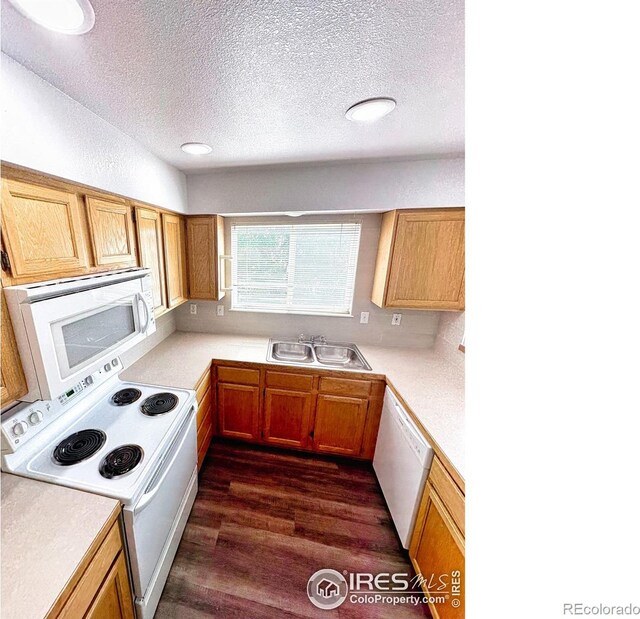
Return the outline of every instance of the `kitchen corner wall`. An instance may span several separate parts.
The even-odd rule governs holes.
[[[176,310],[172,310],[160,316],[156,320],[156,332],[129,350],[122,354],[122,361],[125,368],[130,366],[164,340],[176,330]]]
[[[459,350],[459,346],[464,336],[465,330],[465,313],[451,312],[442,312],[434,347],[435,351],[451,363],[463,369],[465,360],[465,353]]]
[[[381,309],[370,301],[382,214],[361,214],[357,215],[305,216],[294,218],[269,218],[269,222],[292,223],[301,223],[343,221],[362,221],[362,228],[353,306],[353,318],[238,312],[230,311],[230,293],[220,302],[195,300],[176,308],[178,330],[230,334],[251,334],[278,337],[283,336],[296,337],[301,333],[313,335],[323,335],[332,340],[388,346],[400,345],[417,348],[425,348],[433,346],[438,327],[440,312]],[[402,314],[401,326],[391,326],[391,320],[394,311]],[[359,323],[361,311],[370,312],[369,323],[365,325]],[[232,218],[225,218],[226,224],[227,247],[230,247],[229,231]],[[216,316],[216,308],[219,304],[224,305],[225,313],[223,317]],[[190,303],[197,303],[197,315],[190,314]],[[265,218],[242,218],[235,221],[265,221]]]
[[[180,212],[187,212],[187,186],[185,174],[152,154],[139,143],[51,85],[5,54],[1,54],[2,74],[2,101],[1,156],[2,160]]]

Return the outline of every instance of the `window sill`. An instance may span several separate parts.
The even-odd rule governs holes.
[[[347,314],[324,312],[309,312],[299,311],[279,310],[257,309],[231,308],[230,307],[229,312],[254,313],[262,313],[273,314],[290,315],[313,316],[333,317],[342,318],[352,318],[355,316],[351,313]]]

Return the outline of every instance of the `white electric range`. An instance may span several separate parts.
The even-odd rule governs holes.
[[[138,618],[146,619],[153,616],[197,492],[195,391],[122,382],[116,374],[122,367],[119,357],[114,359],[54,400],[20,404],[2,416],[2,471],[119,499],[123,505],[124,528]]]

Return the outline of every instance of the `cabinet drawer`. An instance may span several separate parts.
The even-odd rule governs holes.
[[[210,386],[211,382],[211,376],[210,371],[209,368],[203,377],[200,380],[196,387],[196,398],[198,403],[200,403],[205,395]]]
[[[295,389],[297,390],[310,391],[313,386],[313,376],[309,375],[289,373],[279,372],[267,371],[266,376],[266,387]]]
[[[459,528],[463,535],[465,531],[464,526],[464,520],[465,500],[464,496],[438,458],[434,457],[429,474],[429,480],[436,490],[450,514],[455,523]]]
[[[364,380],[347,379],[339,378],[328,377],[320,379],[320,383],[319,392],[350,396],[369,396],[371,388],[371,382]]]
[[[203,398],[199,405],[197,413],[197,428],[199,429],[202,424],[207,420],[211,420],[211,389],[209,388]]]
[[[250,369],[220,366],[217,369],[217,377],[219,382],[232,383],[250,385],[258,385],[260,381],[260,371],[256,369]]]

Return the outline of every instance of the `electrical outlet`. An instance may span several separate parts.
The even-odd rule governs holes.
[[[392,317],[392,322],[390,323],[394,326],[399,326],[401,323],[402,314],[400,313],[394,313]]]
[[[197,314],[197,304],[193,303],[191,304],[190,305],[190,314],[195,315]]]
[[[217,308],[217,316],[224,316],[224,305],[218,305]]]
[[[361,312],[360,317],[360,324],[368,324],[369,320],[369,312]]]

